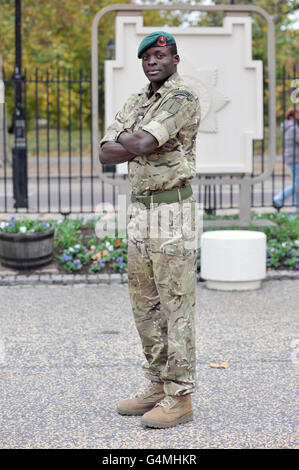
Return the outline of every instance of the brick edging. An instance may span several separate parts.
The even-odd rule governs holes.
[[[27,276],[23,274],[7,275],[0,275],[0,286],[6,286],[27,285],[31,286],[40,285],[65,285],[88,284],[127,284],[128,280],[128,276],[127,273],[97,274],[34,274]],[[299,271],[292,271],[282,270],[278,271],[272,270],[267,272],[265,280],[299,279]],[[204,281],[198,273],[197,281]]]

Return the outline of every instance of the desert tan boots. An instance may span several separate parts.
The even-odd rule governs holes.
[[[192,420],[193,417],[191,394],[180,396],[170,396],[168,395],[154,406],[154,408],[143,415],[141,419],[141,425],[156,428],[166,428],[175,426],[182,423],[185,423]]]
[[[142,392],[138,394],[133,398],[123,399],[118,403],[117,410],[119,414],[126,415],[142,415],[146,412],[152,409],[156,403],[163,399],[165,395],[162,382],[158,382],[156,383],[152,383]]]

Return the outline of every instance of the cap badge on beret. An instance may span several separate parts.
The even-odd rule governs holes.
[[[157,41],[157,44],[162,47],[167,45],[167,41],[165,36],[161,35],[161,37],[160,35]]]
[[[172,45],[176,44],[175,38],[169,33],[168,33],[164,31],[156,31],[151,33],[150,33],[146,36],[144,38],[141,42],[138,49],[138,58],[141,58],[143,52],[152,47],[163,47]]]

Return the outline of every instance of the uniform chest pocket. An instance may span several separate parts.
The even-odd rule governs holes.
[[[136,121],[136,118],[133,116],[134,117],[130,117],[124,121],[124,129],[132,129],[132,128],[134,125]]]

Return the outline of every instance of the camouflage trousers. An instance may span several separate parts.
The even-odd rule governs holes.
[[[156,205],[148,209],[138,203],[133,204],[128,225],[128,279],[130,299],[137,329],[141,339],[143,351],[146,359],[142,366],[146,377],[153,382],[163,382],[165,394],[177,396],[195,392],[196,385],[195,332],[195,318],[197,258],[198,235],[196,221],[196,203],[193,195],[180,202]]]

